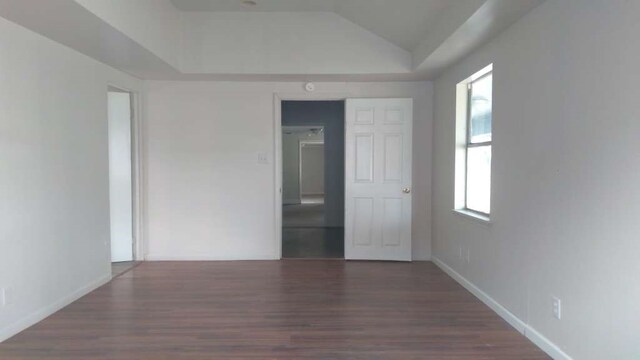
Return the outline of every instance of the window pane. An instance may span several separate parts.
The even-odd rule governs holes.
[[[488,214],[490,213],[490,198],[491,176],[491,145],[486,146],[470,147],[467,150],[467,170],[466,193],[466,208]]]
[[[470,132],[470,143],[477,143],[491,141],[492,113],[492,73],[470,84],[471,85]]]

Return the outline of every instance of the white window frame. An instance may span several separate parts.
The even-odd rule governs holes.
[[[480,143],[471,143],[471,105],[471,92],[473,83],[490,75],[493,74],[493,65],[491,64],[459,83],[457,87],[456,108],[456,142],[455,165],[455,179],[454,210],[456,212],[484,222],[490,222],[491,213],[486,213],[476,210],[467,207],[468,157],[468,149],[474,147],[490,146],[493,152],[492,142],[493,138],[493,120],[492,122],[492,140]],[[490,197],[492,192],[490,188]]]

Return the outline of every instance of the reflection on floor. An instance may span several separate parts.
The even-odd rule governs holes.
[[[325,215],[324,198],[315,196],[317,197],[302,197],[302,204],[288,205],[283,206],[282,252],[282,258],[344,258],[344,228],[340,227],[325,227]]]
[[[344,228],[340,227],[336,227],[326,228],[322,227],[318,228],[306,227],[296,227],[292,228],[283,228],[282,237],[283,235],[283,247],[282,258],[344,258]]]
[[[303,195],[301,198],[301,203],[304,204],[324,204],[324,196],[322,195]]]
[[[139,262],[135,261],[126,261],[124,262],[113,262],[112,265],[112,277],[116,277],[126,272],[139,264]]]
[[[321,203],[322,204],[305,204],[287,205],[283,206],[283,227],[324,227],[325,223],[325,205]]]

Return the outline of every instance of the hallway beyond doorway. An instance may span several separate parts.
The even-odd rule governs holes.
[[[294,205],[285,205],[283,208],[283,247],[282,258],[344,258],[344,228],[340,227],[325,227],[324,204],[323,197],[319,196],[302,197],[302,203]]]

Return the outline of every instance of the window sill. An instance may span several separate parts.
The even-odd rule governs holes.
[[[453,212],[467,219],[480,223],[484,225],[489,225],[492,223],[490,217],[489,217],[485,215],[468,210],[464,209],[454,209]]]

